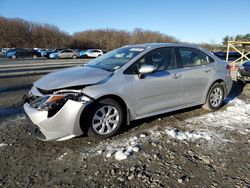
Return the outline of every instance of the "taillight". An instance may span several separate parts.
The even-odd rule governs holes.
[[[231,75],[231,70],[234,69],[234,66],[230,65],[227,65],[226,68],[228,70],[228,74]]]
[[[233,67],[234,66],[228,65],[227,64],[226,69],[231,70]]]

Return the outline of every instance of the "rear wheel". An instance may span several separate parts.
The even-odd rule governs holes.
[[[88,118],[85,118],[85,122],[82,123],[87,125],[84,127],[87,128],[87,135],[95,139],[104,139],[112,136],[118,133],[123,124],[124,116],[123,110],[118,102],[114,100],[110,99],[104,99],[95,104],[88,114],[87,113]]]
[[[78,56],[74,55],[73,54],[72,59],[76,59],[77,57]]]
[[[224,98],[224,96],[225,94],[223,85],[219,83],[215,83],[210,89],[207,96],[206,102],[203,106],[203,108],[210,111],[214,111],[218,109],[222,106]]]

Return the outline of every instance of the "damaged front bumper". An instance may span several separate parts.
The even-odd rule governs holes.
[[[48,117],[48,111],[43,111],[36,109],[32,107],[27,103],[23,104],[23,108],[26,114],[30,119],[34,125],[30,124],[28,129],[29,129],[31,133],[39,139],[45,141],[55,140],[58,141],[69,139],[73,137],[82,135],[83,133],[80,127],[80,119],[82,112],[86,105],[79,102],[68,100],[65,104],[54,116],[50,117]]]
[[[52,140],[59,141],[69,139],[83,134],[80,124],[82,114],[84,110],[93,100],[81,93],[75,94],[74,97],[69,98],[70,94],[60,94],[61,99],[56,102],[48,102],[49,100],[58,95],[59,94],[45,94],[39,91],[39,89],[33,86],[28,95],[24,96],[23,101],[23,108],[25,113],[31,121],[28,126],[28,130],[37,138],[44,141],[48,141]],[[73,93],[73,90],[69,91]]]

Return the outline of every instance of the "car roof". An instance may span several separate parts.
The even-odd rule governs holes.
[[[199,46],[191,44],[181,43],[145,43],[143,44],[139,44],[127,45],[124,47],[138,47],[151,48],[166,47],[187,47],[196,48],[200,48]]]
[[[150,50],[163,47],[179,47],[194,48],[202,51],[207,54],[208,54],[212,57],[217,61],[221,61],[220,59],[208,50],[200,47],[200,46],[194,44],[182,43],[144,43],[146,44],[141,44],[127,45],[123,47],[141,48],[147,48],[145,49]]]

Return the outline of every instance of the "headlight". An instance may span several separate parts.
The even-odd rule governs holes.
[[[30,107],[31,106],[40,110],[45,110],[60,109],[68,100],[72,100],[81,102],[85,104],[91,102],[92,99],[89,97],[81,93],[70,93],[68,94],[60,94],[46,95],[42,97],[40,97],[30,103]]]

